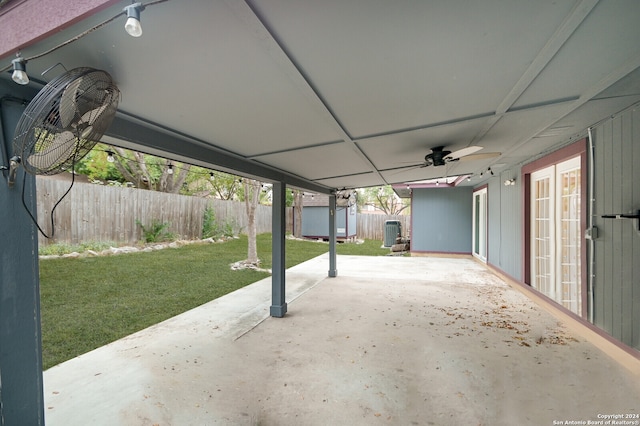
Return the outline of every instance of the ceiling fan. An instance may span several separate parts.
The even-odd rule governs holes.
[[[446,150],[444,146],[438,146],[433,148],[432,147],[432,152],[426,155],[424,161],[419,167],[438,166],[442,166],[452,162],[463,161],[479,160],[497,157],[502,154],[498,152],[478,153],[477,155],[476,152],[482,150],[484,147],[476,146],[472,146],[453,152]]]

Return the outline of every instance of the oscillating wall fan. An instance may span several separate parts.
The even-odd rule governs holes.
[[[52,175],[72,168],[75,163],[86,155],[102,137],[114,118],[121,93],[107,72],[86,67],[81,67],[70,70],[52,80],[31,101],[23,113],[16,127],[14,141],[14,153],[27,172],[38,175]]]

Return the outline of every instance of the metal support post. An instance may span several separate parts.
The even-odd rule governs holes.
[[[286,194],[286,185],[280,181],[273,184],[272,216],[272,304],[270,308],[270,316],[282,318],[287,313],[287,305],[285,301],[285,259],[286,255],[285,246],[286,218],[285,210]]]
[[[329,195],[329,259],[330,265],[328,273],[328,277],[337,277],[336,260],[336,236],[337,232],[336,211],[336,194]]]
[[[44,425],[44,409],[40,314],[38,248],[38,232],[22,205],[23,200],[35,215],[36,211],[36,184],[34,176],[28,175],[23,179],[24,170],[17,170],[17,178],[12,186],[7,185],[8,172],[0,171],[0,198],[2,205],[0,212],[0,233],[3,243],[0,265],[0,424],[4,426],[17,425]],[[6,160],[13,155],[10,142],[18,120],[24,109],[23,103],[3,99],[0,103],[0,165],[7,165]],[[4,94],[2,82],[0,82],[0,97]]]

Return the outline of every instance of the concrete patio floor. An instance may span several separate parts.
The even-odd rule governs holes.
[[[550,425],[568,421],[607,421],[603,416],[640,414],[640,369],[627,369],[475,261],[463,258],[338,256],[338,278],[327,278],[328,255],[323,255],[287,270],[288,314],[282,319],[268,317],[271,280],[266,279],[137,333],[52,368],[44,372],[46,425],[68,425],[489,425]]]

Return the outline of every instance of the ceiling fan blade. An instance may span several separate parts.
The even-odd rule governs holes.
[[[460,150],[453,152],[446,156],[447,159],[456,159],[470,155],[478,151],[483,149],[483,147],[477,146],[469,146],[471,147],[464,148]]]
[[[459,161],[471,161],[488,159],[497,157],[501,155],[501,153],[499,152],[487,152],[489,153],[485,153],[473,154],[465,156],[459,159]]]

